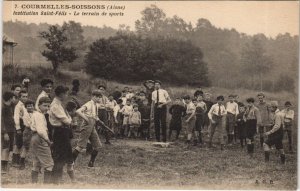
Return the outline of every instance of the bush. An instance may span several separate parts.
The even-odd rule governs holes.
[[[191,44],[192,42],[168,38],[145,38],[132,34],[117,34],[117,35],[108,39],[100,39],[94,42],[90,47],[85,59],[87,72],[95,77],[99,77],[111,80],[126,82],[132,82],[141,81],[147,79],[159,79],[174,84],[185,84],[207,86],[208,84],[207,71],[207,64],[203,60],[203,55],[201,49]]]

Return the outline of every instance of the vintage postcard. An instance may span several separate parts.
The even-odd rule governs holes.
[[[3,1],[2,65],[1,132],[1,188],[108,189],[177,189],[278,190],[297,190],[298,99],[299,29],[299,1]]]

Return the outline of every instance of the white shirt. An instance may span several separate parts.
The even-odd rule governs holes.
[[[134,95],[134,93],[127,93],[126,96],[127,99],[131,99]]]
[[[213,105],[208,113],[209,120],[210,119],[212,119],[212,115],[216,115],[219,116],[219,108],[221,109],[220,113],[222,117],[223,116],[227,114],[227,112],[224,105],[220,105],[220,108],[218,103],[217,103]]]
[[[293,120],[294,118],[294,111],[290,109],[289,110],[283,109],[281,112],[284,118],[284,122],[289,122]]]
[[[109,99],[105,96],[103,95],[99,102],[100,103],[97,103],[98,110],[99,109],[106,109],[107,105],[107,104],[109,101]]]
[[[23,119],[23,116],[26,115],[27,111],[25,107],[23,102],[19,101],[15,107],[14,112],[14,118],[15,126],[16,130],[17,130],[21,129],[20,124],[20,119]]]
[[[121,97],[122,101],[122,105],[126,105],[127,98],[125,97]]]
[[[122,112],[123,115],[128,116],[130,115],[133,110],[133,106],[131,105],[127,105],[123,106],[123,107],[120,112]]]
[[[49,121],[51,124],[51,125],[55,126],[70,125],[72,121],[72,118],[70,116],[63,107],[61,101],[58,99],[56,98],[55,97],[50,106],[49,115]]]
[[[30,128],[32,122],[32,118],[31,120],[33,113],[31,113],[25,112],[23,118],[23,122],[25,126]]]
[[[37,111],[34,111],[32,115],[31,125],[30,127],[33,132],[37,132],[39,136],[46,140],[49,140],[48,133],[47,124],[45,116],[41,112]]]
[[[167,91],[163,89],[159,89],[159,90],[156,90],[152,92],[152,101],[154,101],[154,103],[157,103],[157,91],[158,91],[159,99],[159,103],[166,103],[171,101],[170,97]]]
[[[227,102],[226,104],[226,108],[227,112],[228,112],[234,115],[238,115],[239,113],[238,104],[236,102],[232,102],[231,104],[231,102]]]
[[[116,120],[118,112],[121,110],[120,106],[118,104],[114,107],[113,112],[114,110],[114,117]]]
[[[98,111],[97,104],[92,100],[86,103],[80,108],[76,111],[78,112],[82,112],[85,116],[92,118],[98,117]]]
[[[44,91],[42,91],[39,95],[36,100],[35,107],[36,111],[40,111],[39,107],[38,106],[40,98],[45,97],[49,97],[49,95]]]
[[[190,115],[194,113],[196,111],[196,107],[191,101],[190,103],[186,105],[187,110],[186,108],[186,114]]]

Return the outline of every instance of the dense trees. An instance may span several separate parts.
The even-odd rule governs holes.
[[[202,62],[203,55],[200,49],[192,45],[191,42],[173,39],[159,38],[143,38],[140,36],[133,34],[126,34],[118,33],[116,36],[105,39],[99,39],[90,46],[90,49],[86,57],[87,71],[88,72],[97,77],[102,77],[122,81],[141,81],[147,79],[159,79],[167,82],[179,84],[187,84],[208,85],[207,72],[206,63]]]
[[[208,71],[207,76],[203,75],[199,75],[200,71],[191,74],[197,76],[192,78],[198,79],[203,82],[202,76],[210,81],[211,85],[214,86],[233,88],[247,88],[267,91],[294,90],[297,88],[298,66],[299,37],[288,34],[279,34],[275,37],[267,37],[263,34],[259,34],[251,36],[243,33],[240,33],[234,29],[223,29],[219,28],[205,18],[199,18],[195,26],[188,22],[177,16],[168,17],[158,6],[153,5],[144,9],[141,13],[141,18],[136,21],[135,25],[135,29],[131,29],[127,26],[121,23],[119,30],[105,26],[101,27],[87,26],[82,26],[83,33],[79,32],[84,37],[85,45],[90,45],[101,40],[105,43],[111,37],[119,38],[122,33],[122,39],[111,41],[115,43],[118,43],[127,48],[142,47],[138,55],[131,55],[137,51],[121,51],[122,55],[127,55],[126,63],[143,63],[147,68],[142,67],[141,70],[145,78],[144,74],[153,73],[153,77],[170,78],[185,77],[184,73],[185,69],[191,67],[192,60],[176,62],[176,67],[171,64],[170,58],[173,57],[176,61],[182,59],[178,55],[161,48],[162,47],[176,52],[177,53],[183,51],[185,46],[201,49],[201,63],[208,63],[200,66],[208,66],[201,71]],[[45,63],[45,59],[40,55],[40,50],[45,48],[42,41],[37,37],[40,30],[47,30],[49,25],[45,24],[28,24],[17,21],[17,22],[4,22],[4,32],[15,39],[18,44],[15,48],[15,61],[18,63]],[[177,66],[182,68],[182,73],[168,73],[165,71],[167,67],[176,68]],[[81,55],[81,61],[75,60],[82,69],[86,66],[83,60],[84,55]],[[172,44],[164,46],[160,42],[160,38],[165,43]],[[90,49],[79,51],[85,55]],[[126,39],[127,45],[120,43]],[[134,62],[130,59],[140,59]],[[116,57],[114,62],[119,62]],[[158,67],[163,63],[163,68]],[[147,59],[151,55],[153,59]],[[73,64],[67,67],[77,66]],[[119,58],[122,62],[124,57]],[[98,77],[105,77],[99,74]],[[175,49],[174,45],[179,46]],[[253,72],[257,70],[262,72]],[[160,58],[164,55],[164,59]],[[141,57],[143,55],[147,58]],[[115,34],[119,31],[118,35]]]

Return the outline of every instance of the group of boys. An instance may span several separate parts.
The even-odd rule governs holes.
[[[177,140],[182,126],[182,118],[185,128],[186,126],[187,142],[190,146],[192,138],[194,134],[194,146],[198,143],[202,146],[203,142],[202,137],[202,130],[209,127],[210,131],[209,136],[208,146],[212,148],[212,141],[215,134],[216,134],[222,151],[226,143],[229,147],[239,137],[242,148],[247,143],[247,151],[251,157],[253,157],[254,149],[254,138],[256,133],[258,132],[260,137],[260,144],[264,151],[265,155],[265,160],[269,161],[270,150],[273,145],[280,151],[281,162],[285,164],[285,155],[282,143],[285,131],[287,133],[289,145],[289,150],[292,151],[292,129],[294,117],[294,112],[291,108],[291,104],[288,100],[285,104],[285,108],[281,111],[279,110],[277,101],[272,101],[268,104],[265,100],[265,96],[262,92],[258,94],[258,104],[255,104],[255,98],[250,98],[246,99],[247,105],[237,100],[238,96],[236,95],[228,95],[229,101],[225,103],[224,100],[224,96],[217,96],[217,103],[212,105],[209,94],[204,94],[200,91],[195,93],[193,100],[190,96],[184,96],[182,100],[176,97],[175,104],[170,107],[170,113],[172,116],[170,123],[170,137],[172,131],[176,129],[176,138]],[[204,117],[208,117],[209,122],[208,124]]]
[[[151,123],[154,122],[156,141],[160,141],[161,133],[163,142],[167,142],[167,130],[166,125],[167,107],[171,102],[168,92],[161,88],[161,82],[148,80],[144,84],[146,91],[133,92],[132,88],[125,87],[121,93],[116,86],[115,91],[106,97],[106,86],[101,85],[91,93],[91,100],[82,105],[76,96],[79,91],[79,81],[74,79],[71,91],[66,86],[57,86],[54,91],[55,97],[51,98],[54,81],[45,78],[41,82],[42,91],[34,102],[28,99],[28,85],[13,85],[11,91],[3,94],[1,135],[2,145],[1,159],[2,173],[7,173],[9,156],[12,150],[12,166],[17,167],[21,170],[25,169],[25,160],[30,148],[32,152],[32,168],[31,177],[32,183],[38,183],[38,176],[42,168],[44,173],[44,183],[61,183],[63,172],[63,167],[67,165],[67,172],[71,180],[75,182],[74,164],[78,156],[83,150],[90,148],[90,160],[87,167],[93,167],[96,157],[102,146],[99,135],[103,133],[106,144],[110,144],[110,138],[113,133],[117,138],[140,137],[147,140],[151,138],[150,129]],[[246,141],[248,154],[252,157],[254,150],[254,137],[258,129],[260,136],[260,142],[265,152],[265,160],[269,161],[270,149],[273,145],[281,152],[281,161],[285,164],[285,156],[282,143],[284,129],[288,132],[289,146],[292,150],[291,133],[294,116],[294,112],[290,109],[291,103],[287,101],[285,110],[279,111],[277,101],[271,101],[269,105],[264,101],[265,96],[261,92],[258,96],[259,102],[256,106],[252,97],[247,99],[247,105],[237,101],[237,95],[229,95],[229,100],[225,105],[223,96],[218,96],[215,105],[210,99],[211,94],[204,94],[200,88],[195,93],[193,98],[187,95],[182,98],[176,98],[174,104],[169,107],[169,112],[172,116],[169,125],[169,140],[173,141],[173,133],[175,133],[175,139],[178,139],[182,128],[182,121],[186,128],[187,144],[203,145],[203,130],[210,129],[208,145],[212,147],[213,136],[217,134],[221,149],[224,150],[225,138],[228,137],[227,144],[231,145],[237,136],[241,139],[241,147]],[[73,150],[71,143],[74,128],[79,128],[79,136],[77,144]]]

